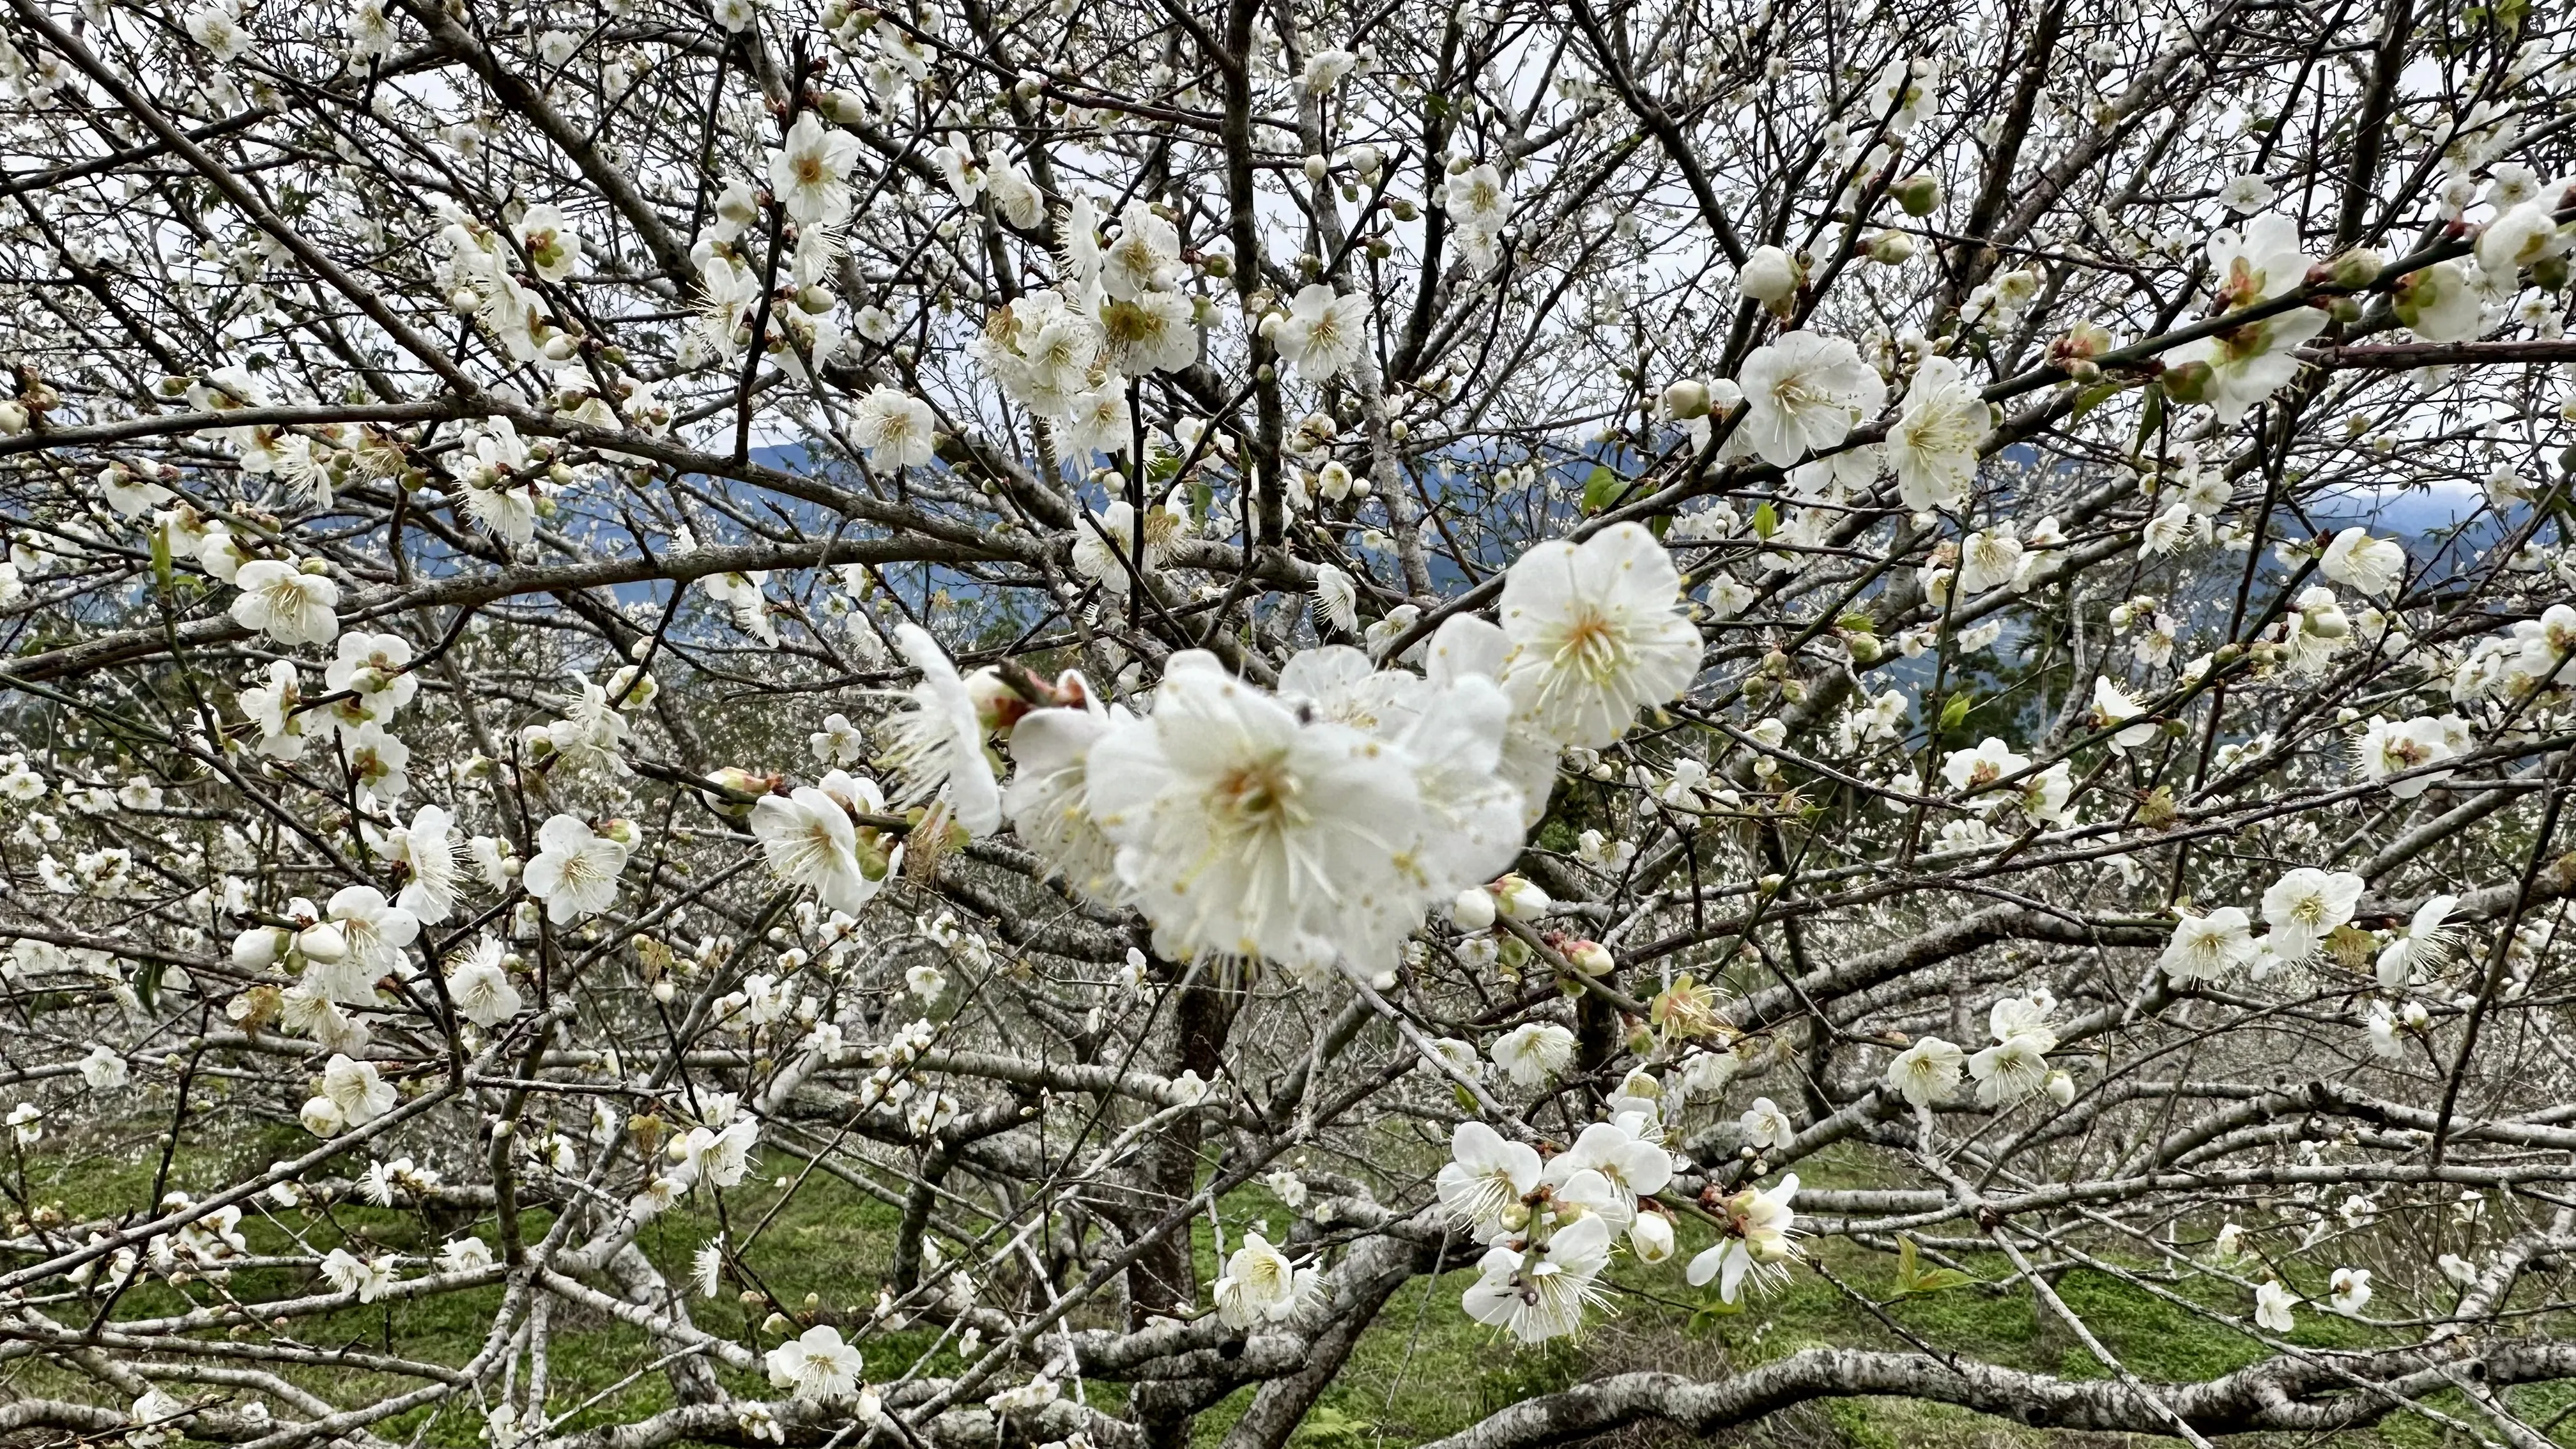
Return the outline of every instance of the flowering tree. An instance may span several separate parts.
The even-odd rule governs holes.
[[[1493,1407],[1450,1442],[1519,1449],[1656,1421],[1703,1433],[1823,1396],[1910,1395],[2049,1425],[2184,1437],[2420,1419],[2489,1444],[2547,1443],[2549,1381],[2576,1378],[2555,1284],[2576,1245],[2563,802],[2576,774],[2576,616],[2559,304],[2576,239],[2570,29],[2543,7],[2031,5],[931,3],[7,0],[0,710],[0,1104],[12,1134],[0,1284],[0,1430],[257,1444],[1184,1446],[1221,1401],[1227,1449],[1282,1445],[1421,1279],[1507,1354],[1661,1305],[1758,1314],[1781,1287],[1827,1282],[1880,1337],[1686,1374],[1633,1368]],[[2259,1350],[2213,1381],[2154,1383],[2058,1287],[2079,1270]],[[1898,1301],[1938,1291],[2023,1297],[2095,1370],[2060,1378],[1915,1328]],[[874,1205],[887,1243],[833,1300],[781,1296],[782,1214],[828,1194]],[[613,1396],[550,1389],[577,1316],[632,1333]],[[468,1325],[437,1353],[394,1338],[392,1307]]]

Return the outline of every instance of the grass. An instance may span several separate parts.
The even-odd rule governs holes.
[[[2022,1290],[1965,1286],[1871,1306],[1804,1268],[1748,1311],[1714,1313],[1678,1270],[1694,1246],[1686,1232],[1682,1258],[1655,1270],[1622,1264],[1618,1307],[1575,1342],[1519,1349],[1463,1316],[1458,1297],[1474,1276],[1464,1267],[1409,1284],[1394,1296],[1294,1439],[1296,1449],[1405,1449],[1462,1429],[1503,1406],[1607,1373],[1654,1368],[1709,1378],[1818,1345],[1911,1349],[1909,1338],[1992,1363],[2086,1380],[2110,1373]],[[897,1216],[891,1208],[818,1173],[752,1239],[744,1262],[775,1301],[847,1323],[865,1321],[891,1254]],[[2225,1325],[2107,1274],[2078,1268],[2056,1280],[2057,1291],[2113,1354],[2149,1381],[2202,1380],[2258,1361],[2270,1350]],[[2100,1436],[2056,1435],[1917,1400],[1859,1399],[1809,1407],[1727,1435],[1731,1441],[1799,1449],[1927,1445],[2024,1449],[2100,1442]],[[573,1428],[642,1418],[670,1405],[669,1389],[640,1330],[560,1302],[554,1304],[550,1408]],[[373,1306],[297,1322],[293,1334],[304,1344],[355,1347],[454,1364],[478,1350],[500,1289]],[[324,1211],[257,1214],[243,1224],[254,1251],[356,1249],[430,1255],[460,1224],[433,1231],[417,1215],[344,1205]],[[103,1166],[94,1158],[77,1171],[21,1164],[21,1186],[38,1200],[145,1205],[156,1161]],[[694,1202],[651,1222],[638,1244],[676,1282],[718,1221]],[[455,1404],[417,1410],[378,1427],[387,1438],[458,1449],[479,1443],[480,1414]],[[1893,1261],[1845,1243],[1818,1244],[1818,1263],[1858,1294],[1893,1295]],[[729,1295],[691,1303],[700,1327],[765,1349],[777,1336],[758,1332],[770,1306],[740,1302]],[[205,1283],[178,1288],[147,1280],[118,1301],[118,1317],[158,1315],[215,1299]],[[2403,1413],[2340,1441],[2370,1449],[2444,1444],[2439,1426]],[[926,1328],[871,1336],[866,1349],[872,1378],[899,1373],[936,1340]],[[0,1375],[0,1388],[21,1393],[94,1393],[58,1368],[23,1360]],[[778,1201],[775,1186],[755,1181],[727,1195],[725,1225],[740,1242]],[[1225,1203],[1226,1238],[1289,1216],[1267,1192],[1248,1188]],[[2362,1347],[2370,1329],[2305,1310],[2293,1342],[2310,1347]],[[347,1371],[312,1383],[337,1402],[351,1403],[413,1382]],[[2511,1391],[2512,1402],[2536,1423],[2576,1404],[2576,1386],[2534,1386]],[[2243,1312],[2240,1290],[2208,1278],[2185,1278],[2170,1291],[2222,1313]],[[306,1290],[310,1281],[286,1269],[242,1270],[231,1289],[248,1297]],[[1251,1402],[1247,1387],[1200,1417],[1197,1440],[1214,1445]],[[257,1166],[293,1144],[248,1133],[229,1155]],[[1195,1230],[1202,1276],[1217,1272],[1214,1231],[1204,1222]],[[1118,1385],[1087,1384],[1090,1403],[1114,1410],[1124,1399]],[[765,1392],[757,1373],[718,1370],[739,1391]],[[66,1302],[51,1311],[65,1324],[85,1323],[89,1306]],[[942,1375],[960,1366],[952,1345],[921,1370]],[[528,1214],[529,1235],[543,1232],[545,1215]],[[1980,1275],[2001,1276],[1999,1263],[1973,1263]],[[2561,1424],[2557,1442],[2576,1444],[2576,1429]]]

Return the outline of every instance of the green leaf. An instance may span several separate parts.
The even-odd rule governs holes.
[[[2147,388],[2135,445],[2131,451],[2142,451],[2159,430],[2165,414],[2166,398],[2161,386]]]
[[[157,1001],[166,964],[158,961],[147,961],[142,963],[135,983],[137,998],[147,1014],[157,1010]]]
[[[1588,514],[1602,512],[1616,503],[1629,488],[1629,481],[1605,465],[1596,465],[1587,478],[1582,497],[1583,510]]]
[[[1193,482],[1189,494],[1189,511],[1194,521],[1204,525],[1213,504],[1213,491],[1211,486],[1203,482]]]
[[[1766,541],[1777,531],[1779,524],[1778,515],[1773,502],[1765,501],[1757,507],[1752,520],[1752,524],[1757,537]]]
[[[2080,389],[2077,393],[2070,414],[2070,421],[2077,421],[2106,401],[2125,389],[2125,385],[2118,382],[2104,382]]]
[[[1936,1268],[1926,1271],[1921,1268],[1917,1246],[1911,1238],[1900,1235],[1897,1289],[1900,1296],[1937,1292],[1974,1281],[1969,1275],[1956,1269]]]
[[[1148,477],[1156,481],[1167,481],[1178,474],[1182,461],[1178,456],[1166,453],[1157,453],[1150,458],[1146,469]]]
[[[1722,1300],[1713,1288],[1708,1291],[1701,1305],[1691,1316],[1685,1327],[1686,1334],[1693,1337],[1701,1336],[1714,1326],[1716,1320],[1741,1314],[1746,1310],[1743,1302],[1728,1303]]]
[[[151,530],[151,557],[153,573],[157,585],[164,591],[169,590],[174,574],[172,553],[166,530],[156,527]]]
[[[1973,695],[1965,691],[1952,695],[1944,702],[1940,717],[1940,729],[1945,733],[1956,729],[1962,724],[1973,706]]]
[[[1659,514],[1647,520],[1647,526],[1651,534],[1660,542],[1666,537],[1673,520],[1670,514]]]

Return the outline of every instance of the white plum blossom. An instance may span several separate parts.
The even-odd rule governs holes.
[[[770,185],[792,218],[801,225],[831,227],[847,219],[853,203],[849,177],[863,147],[858,137],[838,128],[826,126],[814,111],[805,111],[790,128],[783,147],[770,153],[769,170]]]
[[[1270,1245],[1259,1232],[1247,1233],[1242,1246],[1227,1261],[1226,1270],[1211,1287],[1211,1295],[1220,1319],[1238,1330],[1293,1317],[1298,1307],[1298,1271],[1286,1255]]]
[[[859,860],[857,832],[850,813],[827,787],[805,786],[784,795],[763,795],[752,808],[751,829],[761,839],[771,870],[788,885],[811,888],[823,906],[855,915],[866,907],[884,885],[883,873],[871,878]],[[881,810],[872,781],[853,780],[835,770],[832,777],[844,783],[844,790]]]
[[[1937,1037],[1926,1037],[1909,1046],[1890,1061],[1884,1079],[1887,1086],[1918,1108],[1925,1108],[1947,1097],[1960,1084],[1967,1056],[1959,1047]]]
[[[921,468],[931,463],[935,456],[935,417],[928,404],[899,390],[881,386],[866,393],[852,413],[851,428],[854,439],[866,450],[870,462],[880,468]]]
[[[2403,580],[2408,560],[2404,548],[2394,540],[2373,538],[2365,528],[2353,527],[2339,531],[2324,551],[2319,567],[2327,578],[2367,595],[2382,596],[2392,593]]]
[[[322,1075],[322,1095],[337,1111],[338,1116],[352,1126],[363,1125],[392,1110],[399,1097],[394,1085],[384,1081],[373,1062],[355,1060],[336,1052],[325,1065]]]
[[[1480,1280],[1465,1292],[1463,1307],[1470,1318],[1507,1332],[1522,1344],[1535,1344],[1572,1333],[1580,1327],[1586,1310],[1602,1296],[1596,1280],[1609,1262],[1613,1233],[1607,1218],[1592,1213],[1555,1232],[1546,1242],[1521,1249],[1502,1242],[1492,1246],[1479,1263]]]
[[[1513,1229],[1508,1215],[1541,1182],[1542,1164],[1535,1147],[1506,1139],[1485,1123],[1470,1120],[1459,1124],[1452,1136],[1452,1161],[1440,1168],[1436,1184],[1441,1202],[1458,1222],[1481,1240],[1489,1240]]]
[[[1575,1041],[1573,1033],[1555,1022],[1527,1022],[1497,1038],[1488,1050],[1496,1066],[1518,1085],[1535,1088],[1553,1079],[1571,1062]]]
[[[908,707],[887,719],[888,759],[903,788],[898,799],[909,804],[942,798],[956,822],[974,836],[997,830],[1001,820],[1000,786],[985,747],[985,729],[967,685],[929,631],[908,621],[895,627],[895,642],[922,678],[908,692]]]
[[[2164,951],[2161,963],[2166,974],[2180,983],[2219,980],[2254,962],[2257,950],[2248,915],[2241,907],[2220,907],[2202,915],[2184,914]]]
[[[1795,330],[1783,334],[1748,357],[1738,377],[1747,410],[1742,429],[1753,450],[1769,464],[1787,469],[1811,453],[1840,445],[1859,420],[1877,411],[1885,395],[1885,381],[1863,361],[1851,340]]]
[[[338,602],[338,586],[324,574],[305,571],[285,562],[262,559],[241,566],[234,581],[241,591],[230,607],[231,617],[246,628],[261,632],[286,645],[329,643],[340,629],[334,610]]]
[[[1329,381],[1363,358],[1371,312],[1366,298],[1357,294],[1338,294],[1329,286],[1317,282],[1301,289],[1284,315],[1269,329],[1271,343],[1300,376],[1315,382]]]
[[[2348,872],[2329,872],[2311,867],[2298,867],[2282,875],[2265,893],[2262,900],[2263,917],[2271,929],[2266,941],[2275,954],[2287,961],[2301,960],[2313,953],[2326,936],[2351,919],[2366,885],[2361,876]]]
[[[2460,899],[2452,894],[2434,894],[2415,910],[2401,935],[2380,951],[2375,962],[2376,979],[2384,990],[2399,991],[2411,986],[2418,979],[2439,970],[2447,959],[2453,939],[2450,918]]]
[[[1795,1139],[1796,1129],[1787,1115],[1769,1097],[1757,1097],[1749,1109],[1740,1116],[1739,1125],[1745,1142],[1759,1149],[1772,1151],[1786,1149]]]
[[[1896,478],[1902,501],[1909,510],[1955,509],[1967,500],[1990,428],[1990,407],[1953,359],[1935,355],[1924,359],[1911,382],[1882,450]]]
[[[407,826],[388,835],[388,854],[406,865],[409,876],[395,903],[423,924],[445,922],[454,912],[460,895],[461,875],[457,854],[458,846],[449,811],[435,805],[423,805],[416,810]]]
[[[840,1332],[831,1325],[818,1325],[766,1353],[764,1363],[771,1384],[789,1390],[796,1398],[828,1401],[845,1397],[858,1387],[864,1366],[859,1350],[843,1342]]]
[[[2296,1329],[2293,1309],[2299,1298],[2276,1279],[2264,1283],[2257,1289],[2255,1319],[2256,1324],[2267,1331],[2286,1334]]]
[[[1511,646],[1501,677],[1514,703],[1540,729],[1561,743],[1592,748],[1608,744],[1625,732],[1639,709],[1664,703],[1682,694],[1698,671],[1702,652],[1699,632],[1679,607],[1680,576],[1660,542],[1639,525],[1623,522],[1578,545],[1554,541],[1534,547],[1517,560],[1505,578],[1501,623]]]
[[[570,815],[558,814],[548,819],[538,832],[539,853],[528,861],[521,878],[530,896],[544,902],[549,920],[559,925],[608,910],[616,900],[621,875],[629,858],[629,847],[621,841],[595,833],[587,823]]]
[[[1113,724],[1088,752],[1085,787],[1094,820],[1118,849],[1117,873],[1153,919],[1170,952],[1186,958],[1204,953],[1314,968],[1344,953],[1359,961],[1377,959],[1392,925],[1407,930],[1425,903],[1408,898],[1395,858],[1425,827],[1416,773],[1402,753],[1359,729],[1328,719],[1310,719],[1229,675],[1212,655],[1190,651],[1168,659],[1151,715]]]
[[[445,980],[447,994],[459,1015],[487,1030],[517,1015],[523,1003],[505,968],[503,945],[496,937],[483,937],[448,971]]]
[[[1717,1281],[1722,1302],[1736,1302],[1748,1278],[1759,1284],[1775,1283],[1785,1277],[1788,1263],[1801,1253],[1794,1240],[1794,1200],[1799,1189],[1799,1176],[1789,1172],[1770,1190],[1746,1188],[1725,1199],[1723,1235],[1718,1243],[1696,1255],[1686,1269],[1686,1279],[1694,1288]]]

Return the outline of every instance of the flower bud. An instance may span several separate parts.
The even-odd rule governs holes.
[[[1451,908],[1452,921],[1462,930],[1471,932],[1484,930],[1494,923],[1497,913],[1496,901],[1492,892],[1482,887],[1472,887],[1460,892],[1453,902]]]
[[[1536,884],[1517,874],[1510,874],[1499,879],[1492,888],[1502,914],[1516,920],[1531,920],[1545,914],[1553,904],[1551,898]]]
[[[2161,375],[2162,386],[2168,397],[2177,403],[2191,404],[2205,401],[2209,395],[2214,378],[2214,370],[2208,362],[2196,360],[2166,368]]]
[[[1326,157],[1319,154],[1310,154],[1303,159],[1303,170],[1309,182],[1322,182],[1329,173],[1329,163]]]
[[[344,1123],[344,1116],[340,1108],[327,1097],[316,1096],[304,1103],[299,1113],[299,1119],[306,1130],[316,1136],[327,1137],[338,1131]]]
[[[1784,302],[1794,293],[1799,281],[1796,266],[1786,252],[1778,246],[1766,245],[1753,250],[1738,273],[1738,290],[1746,297],[1765,304]]]
[[[1891,193],[1908,216],[1919,218],[1927,217],[1939,208],[1943,198],[1942,189],[1937,179],[1927,173],[1918,173],[1897,182],[1891,189]]]
[[[1889,266],[1902,265],[1917,253],[1917,243],[1911,235],[1899,231],[1889,230],[1878,233],[1867,242],[1867,253],[1872,261]]]
[[[271,927],[255,927],[236,936],[231,949],[232,964],[239,970],[258,971],[272,965],[288,946],[287,931]]]
[[[326,921],[305,928],[296,936],[296,947],[307,960],[322,963],[335,963],[345,958],[348,948],[345,933],[338,924]]]
[[[2044,1081],[2043,1089],[2052,1102],[2061,1108],[2070,1105],[2075,1095],[2075,1085],[2070,1075],[2062,1069],[2050,1071]]]
[[[1008,684],[998,667],[986,666],[969,675],[965,681],[968,694],[976,709],[979,721],[985,729],[1006,731],[1031,708],[1029,702]]]
[[[17,436],[26,430],[29,420],[28,410],[22,403],[12,400],[0,400],[0,436]]]
[[[1670,1258],[1675,1250],[1674,1230],[1671,1221],[1658,1212],[1641,1211],[1629,1229],[1630,1245],[1640,1263],[1648,1265],[1660,1263]]]
[[[1570,965],[1590,976],[1599,977],[1609,975],[1615,967],[1615,960],[1611,952],[1599,942],[1586,939],[1568,943],[1563,953]]]
[[[2373,282],[2386,265],[2385,258],[2377,251],[2367,248],[2353,248],[2338,254],[2322,265],[2327,285],[2346,290],[2359,290]]]
[[[1668,386],[1663,395],[1663,405],[1668,416],[1678,420],[1691,420],[1706,417],[1710,409],[1710,397],[1707,383],[1696,379],[1683,379]]]

